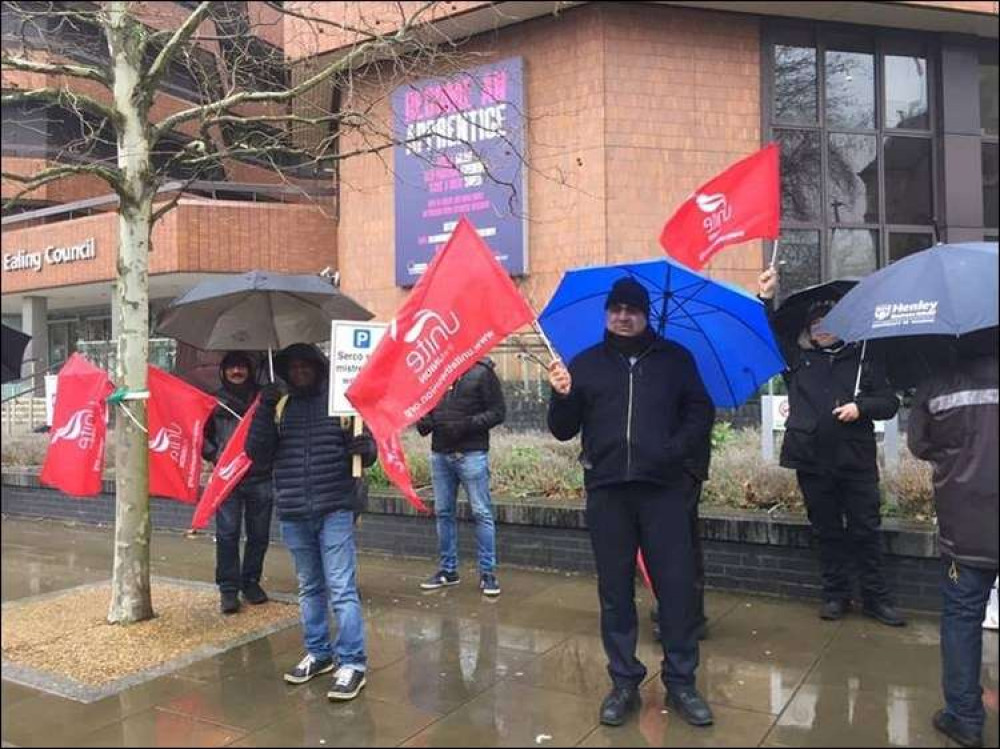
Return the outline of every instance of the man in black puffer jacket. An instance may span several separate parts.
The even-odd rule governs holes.
[[[864,614],[890,626],[903,626],[906,622],[892,604],[882,568],[880,498],[873,420],[890,420],[898,411],[898,400],[887,380],[883,364],[876,357],[865,357],[859,389],[855,396],[858,371],[862,365],[860,346],[848,345],[821,331],[821,323],[834,302],[819,302],[810,309],[803,329],[794,340],[778,337],[788,368],[784,374],[789,396],[789,414],[780,457],[781,466],[795,470],[811,524],[819,545],[824,600],[819,616],[828,621],[842,618],[851,606],[851,561],[858,565]],[[771,312],[777,281],[776,270],[767,269],[759,277],[759,295]]]
[[[224,614],[233,614],[239,610],[239,594],[241,589],[246,600],[252,604],[262,604],[269,599],[260,585],[264,559],[268,547],[272,514],[271,467],[269,461],[255,462],[216,513],[216,582],[220,591],[221,609]],[[226,407],[218,406],[205,426],[202,454],[205,460],[215,464],[239,423],[238,416],[242,416],[256,397],[257,391],[253,361],[247,353],[227,352],[220,365],[221,387],[215,395]],[[246,543],[241,567],[240,550],[241,526],[245,521]]]
[[[495,526],[490,494],[489,447],[489,430],[503,422],[506,410],[500,383],[493,369],[492,361],[487,359],[478,362],[451,386],[437,406],[416,424],[421,435],[433,433],[431,463],[440,556],[440,569],[420,586],[426,591],[459,584],[456,510],[458,485],[463,486],[470,503],[476,527],[481,592],[495,598],[501,591],[496,577]]]
[[[714,421],[714,407],[689,351],[656,335],[648,328],[649,298],[644,286],[631,279],[616,281],[607,300],[605,341],[582,352],[566,367],[554,361],[548,375],[553,388],[548,417],[549,429],[558,440],[568,440],[581,433],[587,504],[586,512],[598,573],[602,637],[613,687],[601,705],[600,721],[607,725],[620,726],[639,705],[639,689],[647,670],[636,657],[637,618],[634,594],[637,549],[641,548],[660,607],[661,640],[664,651],[662,677],[667,690],[667,705],[695,726],[712,724],[712,711],[694,687],[699,655],[696,627],[695,561],[691,517],[692,495],[700,478],[687,467],[702,455]]]
[[[364,686],[367,661],[361,603],[357,590],[354,512],[361,509],[357,503],[359,479],[352,478],[352,457],[359,454],[365,467],[374,464],[377,450],[369,433],[353,437],[339,418],[328,416],[328,361],[315,346],[295,343],[279,353],[274,363],[278,375],[289,384],[289,394],[284,397],[275,385],[266,386],[247,439],[247,455],[254,461],[273,462],[275,498],[283,538],[293,556],[299,587],[300,614],[307,654],[284,678],[289,683],[301,684],[320,674],[337,670],[327,697],[332,700],[353,700]],[[332,607],[339,626],[336,641],[330,645],[328,607]]]

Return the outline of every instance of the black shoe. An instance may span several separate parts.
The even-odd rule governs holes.
[[[694,687],[680,688],[669,689],[665,699],[665,707],[675,709],[687,723],[696,726],[708,726],[713,724],[714,718],[710,708]]]
[[[460,582],[460,578],[457,572],[449,572],[444,570],[440,570],[425,581],[419,585],[424,590],[433,590],[448,586],[456,585]]]
[[[616,687],[611,690],[602,703],[600,711],[600,723],[609,726],[621,726],[632,712],[637,711],[641,703],[638,688]]]
[[[228,615],[234,614],[238,612],[240,608],[240,604],[238,594],[234,592],[225,591],[220,593],[220,608],[222,613]]]
[[[366,684],[365,672],[357,670],[348,666],[343,666],[337,670],[330,689],[327,694],[328,700],[347,701],[355,698]]]
[[[906,625],[906,621],[894,606],[885,600],[865,602],[862,608],[862,613],[867,616],[875,619],[883,624],[893,627],[902,627]]]
[[[330,672],[334,669],[335,663],[332,658],[326,659],[319,659],[308,653],[293,669],[285,673],[283,678],[287,683],[296,684],[304,683],[321,674]]]
[[[843,599],[832,599],[824,601],[821,607],[819,615],[822,620],[834,621],[842,619],[850,609],[850,602]]]
[[[491,573],[485,573],[481,575],[480,582],[480,589],[483,594],[490,597],[495,597],[500,595],[501,589],[498,581],[495,575]]]
[[[259,605],[267,602],[269,599],[266,593],[257,582],[247,583],[243,590],[243,595],[246,601],[253,605]]]
[[[975,748],[983,746],[983,738],[981,734],[977,735],[967,731],[960,726],[957,720],[952,717],[943,710],[938,710],[933,717],[933,725],[940,732],[958,744],[963,747],[971,747]]]

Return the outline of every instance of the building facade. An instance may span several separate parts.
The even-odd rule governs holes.
[[[661,255],[657,239],[667,217],[695,188],[727,166],[774,140],[781,147],[783,293],[830,278],[862,275],[937,241],[997,240],[998,119],[997,2],[800,3],[731,2],[459,2],[442,4],[430,25],[457,45],[446,69],[415,74],[404,66],[369,64],[352,79],[350,90],[317,89],[316,96],[335,98],[347,110],[362,100],[367,114],[393,128],[406,126],[406,92],[428,90],[428,81],[458,80],[467,70],[517,65],[519,143],[511,157],[520,160],[516,210],[479,213],[500,232],[506,222],[517,222],[513,245],[493,248],[520,257],[516,280],[537,310],[544,306],[565,270],[578,266],[632,261]],[[415,186],[404,179],[398,146],[344,159],[327,185],[337,195],[335,211],[313,213],[306,207],[186,197],[155,231],[151,286],[163,302],[201,274],[261,268],[301,272],[338,268],[343,289],[386,321],[409,291],[398,275],[410,228],[399,219],[431,190],[441,191],[431,224],[418,241],[439,246],[453,220],[470,206],[445,180]],[[85,329],[88,309],[106,316],[115,242],[111,215],[40,219],[31,213],[4,217],[3,311],[5,316],[48,316],[49,337],[69,349],[72,331],[59,332],[58,311],[73,310]],[[392,27],[400,4],[294,2],[281,25],[284,53],[305,68],[334,60],[359,40],[345,31],[314,29],[321,19]],[[712,276],[751,288],[771,251],[770,243],[752,242],[718,253],[707,269]],[[364,151],[365,144],[344,136],[340,152]],[[48,247],[67,250],[56,263],[45,254]],[[41,252],[41,268],[33,270],[28,255]],[[451,164],[447,169],[478,179],[470,170]]]

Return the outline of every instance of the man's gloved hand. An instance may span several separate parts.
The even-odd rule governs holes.
[[[276,383],[270,383],[263,386],[260,391],[261,403],[263,407],[273,409],[284,394],[280,386]]]
[[[348,443],[347,450],[350,455],[359,455],[363,456],[369,453],[372,448],[372,438],[367,435],[358,435],[352,437]]]

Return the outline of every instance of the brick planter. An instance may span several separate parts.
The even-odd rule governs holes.
[[[706,509],[702,511],[701,530],[705,550],[707,583],[710,588],[814,599],[820,595],[818,562],[808,521],[800,516]],[[494,501],[498,532],[498,558],[504,564],[589,572],[595,571],[582,504],[555,500],[524,500],[495,497]],[[939,610],[937,530],[930,524],[887,519],[882,525],[887,579],[901,606],[912,609]],[[75,499],[39,485],[36,471],[3,469],[2,511],[4,515],[72,520],[92,524],[114,523],[113,481],[106,480],[101,494],[92,499]],[[436,537],[433,518],[418,516],[400,496],[388,493],[373,493],[359,531],[360,549],[435,559]],[[152,521],[155,529],[187,530],[194,508],[174,501],[152,498]],[[464,560],[475,559],[474,535],[464,527],[459,537]],[[458,517],[468,522],[471,516],[467,502],[459,502]],[[276,520],[272,538],[281,540]]]

